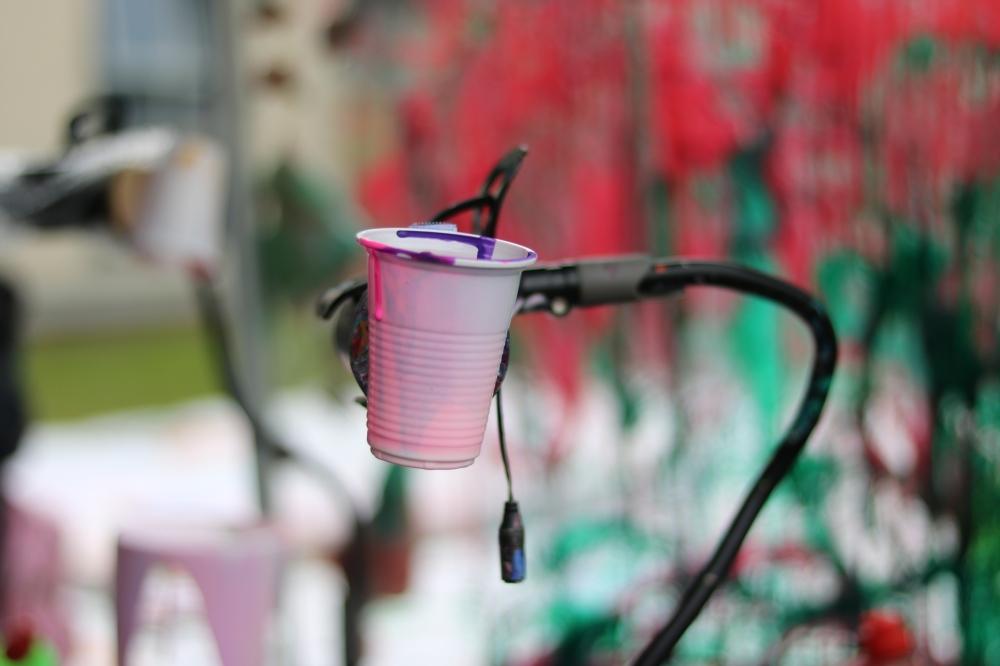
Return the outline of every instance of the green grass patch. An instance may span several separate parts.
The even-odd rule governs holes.
[[[123,332],[103,335],[34,341],[27,346],[24,369],[33,419],[46,421],[74,419],[106,412],[181,402],[196,397],[218,392],[219,387],[203,335],[197,327]]]

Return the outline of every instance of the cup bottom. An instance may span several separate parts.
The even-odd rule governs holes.
[[[475,460],[475,458],[459,461],[430,461],[419,459],[408,458],[391,454],[376,448],[370,447],[372,454],[377,458],[384,461],[395,464],[409,467],[432,470],[443,470],[463,468],[471,465]]]

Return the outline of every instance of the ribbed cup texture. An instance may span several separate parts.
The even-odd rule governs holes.
[[[444,468],[467,466],[477,457],[483,438],[506,335],[506,330],[491,334],[454,334],[412,330],[372,318],[369,323],[368,440],[376,456],[395,462],[419,467]]]

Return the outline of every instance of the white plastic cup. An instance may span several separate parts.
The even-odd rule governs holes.
[[[162,263],[192,269],[213,271],[217,268],[222,253],[225,199],[227,180],[227,163],[221,147],[213,140],[195,136],[185,136],[178,139],[168,154],[158,163],[150,181],[134,231],[134,241],[141,252]]]
[[[401,465],[429,469],[450,469],[469,466],[479,455],[508,328],[512,318],[521,272],[538,258],[532,250],[514,243],[450,231],[413,227],[374,229],[358,233],[357,240],[368,251],[369,304],[368,442],[375,457]]]

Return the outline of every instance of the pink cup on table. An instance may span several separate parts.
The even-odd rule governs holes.
[[[277,605],[281,570],[284,560],[284,550],[274,531],[265,527],[227,528],[159,525],[125,531],[118,539],[115,579],[115,603],[119,665],[126,666],[130,663],[132,645],[142,628],[141,599],[146,580],[158,567],[166,567],[187,574],[195,582],[203,603],[205,618],[213,638],[221,666],[263,666],[267,661],[266,635]]]
[[[536,261],[537,255],[529,248],[505,241],[451,231],[421,227],[374,229],[358,233],[358,242],[368,250],[369,303],[368,441],[375,457],[398,464],[429,469],[449,469],[469,466],[479,454],[507,332],[513,313],[521,272]]]

